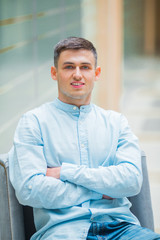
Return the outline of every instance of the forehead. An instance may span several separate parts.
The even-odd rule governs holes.
[[[69,50],[71,49],[67,50],[66,50],[62,52],[61,53],[59,57],[58,64],[63,64],[65,62],[71,62],[75,64],[87,63],[87,62],[91,64],[95,64],[95,59],[94,55],[91,51],[83,49],[73,50]]]

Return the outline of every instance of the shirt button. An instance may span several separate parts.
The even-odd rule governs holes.
[[[73,109],[74,110],[76,110],[78,108],[74,106]]]
[[[31,191],[32,187],[30,184],[28,187]]]
[[[83,144],[81,144],[81,147],[84,148],[86,146]]]

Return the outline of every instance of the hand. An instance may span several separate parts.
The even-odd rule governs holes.
[[[47,168],[46,176],[52,177],[58,179],[60,179],[60,173],[61,167],[55,167],[51,168]]]
[[[104,199],[113,200],[115,198],[112,198],[106,195],[103,195],[102,199],[103,198]]]

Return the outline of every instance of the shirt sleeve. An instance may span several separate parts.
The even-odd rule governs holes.
[[[112,164],[108,166],[103,165],[96,168],[89,168],[83,165],[76,165],[67,163],[63,163],[60,174],[60,179],[64,181],[68,181],[105,195],[109,196],[113,198],[119,198],[132,196],[138,194],[141,188],[142,183],[141,160],[141,152],[139,146],[137,137],[133,134],[131,130],[125,117],[121,114],[119,128],[118,137],[114,136],[114,144],[116,144],[114,158]],[[115,141],[117,137],[117,142]]]
[[[24,205],[28,205],[37,208],[42,208],[53,209],[64,208],[73,206],[78,205],[86,201],[93,199],[101,199],[102,195],[86,188],[82,186],[66,181],[64,182],[58,179],[51,177],[46,176],[47,164],[44,154],[43,141],[38,123],[35,117],[30,114],[25,114],[21,119],[16,130],[14,140],[14,146],[11,150],[9,154],[9,167],[10,179],[12,184],[15,189],[16,195],[20,203]]]

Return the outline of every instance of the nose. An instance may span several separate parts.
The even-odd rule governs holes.
[[[74,80],[77,80],[78,81],[82,79],[82,75],[79,67],[76,67],[75,71],[73,75]]]

